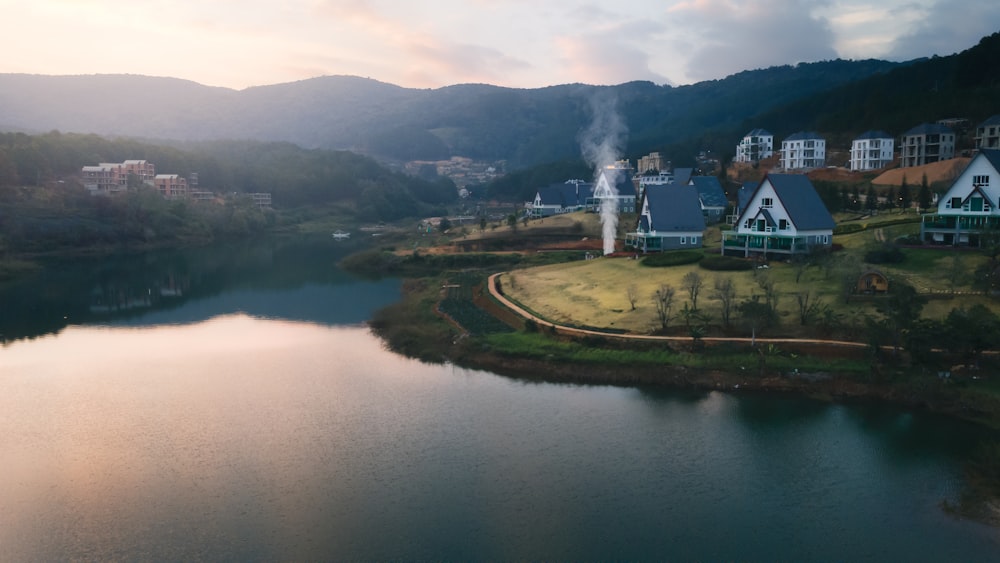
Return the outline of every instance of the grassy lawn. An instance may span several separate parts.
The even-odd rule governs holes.
[[[592,260],[523,269],[506,274],[502,282],[508,294],[541,316],[558,323],[615,329],[646,334],[661,327],[653,295],[661,285],[672,286],[676,291],[672,313],[676,315],[691,299],[683,279],[688,272],[697,272],[704,281],[697,303],[700,310],[709,317],[709,324],[721,324],[722,304],[713,294],[715,280],[731,278],[737,290],[736,303],[763,294],[760,281],[770,279],[777,291],[779,316],[785,333],[796,333],[799,325],[799,296],[808,292],[809,300],[822,302],[848,323],[860,321],[864,315],[876,315],[877,298],[852,297],[845,302],[844,283],[847,273],[872,268],[882,271],[892,280],[903,280],[931,297],[924,309],[924,317],[943,318],[951,309],[981,303],[995,310],[1000,309],[989,297],[973,293],[973,271],[986,259],[976,251],[957,252],[943,249],[904,249],[905,260],[897,264],[867,265],[863,262],[865,251],[880,245],[875,228],[836,237],[834,241],[844,247],[823,264],[806,267],[772,260],[767,270],[732,272],[707,271],[696,264],[661,268],[644,267],[641,260],[602,257]],[[919,230],[919,224],[887,226],[883,232],[889,240]],[[634,309],[629,297],[630,286],[635,297]],[[899,219],[900,215],[892,215],[887,220]],[[670,326],[682,323],[676,318]]]

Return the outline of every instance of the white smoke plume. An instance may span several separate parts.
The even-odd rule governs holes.
[[[613,168],[614,163],[621,158],[627,135],[627,128],[623,119],[618,111],[618,100],[612,89],[599,89],[589,100],[591,119],[589,126],[580,133],[579,140],[583,157],[594,169],[595,190],[601,187],[596,184],[600,179],[602,170],[612,195],[617,196],[617,178],[619,171]],[[603,250],[605,255],[614,252],[614,248],[618,222],[618,209],[616,199],[603,199],[599,210],[602,226]]]

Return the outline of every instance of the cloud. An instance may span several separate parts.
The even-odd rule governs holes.
[[[669,19],[684,37],[690,50],[685,66],[687,77],[697,80],[714,79],[748,69],[839,58],[833,46],[835,37],[828,20],[813,13],[826,6],[826,2],[815,2],[779,0],[751,0],[743,2],[732,0],[694,0],[677,4],[668,10]]]
[[[1000,29],[1000,4],[994,1],[972,0],[939,0],[925,8],[908,4],[907,9],[923,11],[914,30],[898,36],[892,44],[889,57],[898,60],[907,60],[933,55],[947,56],[966,49],[978,43],[981,38],[996,32]]]

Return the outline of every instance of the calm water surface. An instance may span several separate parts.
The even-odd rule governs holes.
[[[418,363],[386,351],[361,323],[374,309],[398,298],[398,281],[365,282],[332,267],[337,248],[318,243],[305,250],[278,246],[225,250],[216,260],[196,253],[125,258],[109,272],[108,262],[68,265],[0,295],[6,341],[0,357],[0,560],[134,559],[173,560],[595,559],[909,561],[1000,561],[1000,533],[944,514],[938,504],[957,495],[962,462],[985,434],[957,421],[881,406],[829,405],[792,398],[680,392],[656,389],[526,383],[485,372]],[[9,312],[37,314],[19,325]]]

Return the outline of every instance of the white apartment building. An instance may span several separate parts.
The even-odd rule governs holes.
[[[737,146],[735,160],[736,162],[753,163],[769,157],[773,155],[773,135],[765,129],[757,128],[752,130],[743,137]]]
[[[854,171],[860,171],[875,170],[887,167],[892,162],[894,154],[894,138],[884,131],[878,130],[874,130],[863,133],[852,141],[850,169]]]
[[[797,132],[783,140],[781,152],[781,167],[785,170],[809,170],[825,166],[825,139],[813,132]]]

